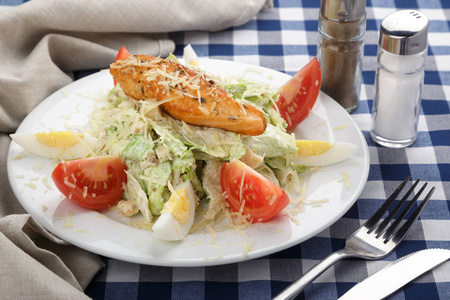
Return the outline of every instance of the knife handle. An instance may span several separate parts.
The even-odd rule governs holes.
[[[340,260],[351,257],[355,257],[354,253],[349,251],[345,247],[331,254],[317,264],[308,271],[301,277],[296,281],[289,286],[277,296],[272,300],[279,300],[292,299],[302,292],[307,285],[313,281],[330,267]]]

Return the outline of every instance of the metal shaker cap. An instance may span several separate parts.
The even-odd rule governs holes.
[[[421,52],[427,48],[428,20],[424,14],[415,10],[402,10],[389,14],[382,22],[380,28],[379,46],[383,49],[391,53],[401,55],[413,55]]]
[[[365,16],[366,0],[321,0],[320,12],[323,17],[327,19],[335,21],[346,22],[355,21],[360,19]]]

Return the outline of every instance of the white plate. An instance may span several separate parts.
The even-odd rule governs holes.
[[[350,159],[312,174],[307,181],[307,199],[321,199],[326,198],[330,201],[317,208],[306,205],[305,212],[297,215],[298,226],[285,214],[278,217],[277,222],[268,224],[256,224],[246,229],[244,234],[231,230],[217,233],[215,240],[210,233],[189,235],[183,242],[164,242],[153,238],[151,232],[127,226],[128,218],[119,218],[116,211],[100,211],[88,210],[78,206],[61,196],[49,178],[54,167],[54,161],[29,154],[13,142],[8,154],[8,174],[13,191],[23,207],[43,226],[57,236],[79,247],[101,255],[126,261],[144,264],[166,266],[206,266],[232,263],[256,258],[277,252],[309,239],[334,223],[352,206],[359,196],[367,180],[369,167],[369,155],[367,145],[361,132],[348,113],[329,97],[321,93],[312,114],[296,129],[297,138],[316,138],[349,142],[358,145],[358,150]],[[95,105],[102,105],[94,98],[99,98],[113,88],[112,79],[108,72],[102,71],[77,81],[54,93],[34,109],[26,118],[17,130],[18,133],[84,128],[88,127],[89,114]],[[201,67],[215,74],[243,74],[247,77],[267,82],[278,88],[291,77],[288,75],[267,69],[234,62],[200,59]],[[243,258],[244,247],[248,244],[250,238],[252,242],[252,250]],[[346,186],[342,180],[342,172],[346,172],[349,177],[350,186]],[[53,189],[49,190],[45,182],[46,178]],[[17,160],[18,155],[24,157]]]

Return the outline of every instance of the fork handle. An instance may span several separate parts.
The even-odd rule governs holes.
[[[305,287],[313,281],[330,267],[339,261],[346,258],[355,256],[345,248],[343,248],[331,254],[317,264],[308,271],[301,277],[296,281],[289,286],[278,295],[272,300],[279,300],[292,299],[303,291]]]

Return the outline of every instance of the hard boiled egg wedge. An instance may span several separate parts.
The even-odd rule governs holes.
[[[192,185],[190,181],[185,181],[177,186],[169,199],[165,204],[160,216],[152,227],[154,237],[167,241],[175,241],[182,240],[185,238],[193,224],[195,215],[196,199]]]
[[[92,152],[92,148],[98,140],[93,137],[68,131],[50,131],[52,132],[24,133],[11,134],[10,136],[14,142],[15,142],[27,151],[33,154],[48,158],[55,158],[67,160],[81,158],[85,157]]]
[[[316,140],[297,140],[296,144],[299,150],[295,155],[293,155],[292,161],[299,164],[307,166],[325,166],[334,164],[342,161],[348,158],[356,151],[357,147],[356,145],[350,143],[340,142],[336,142],[332,144],[326,141]]]

